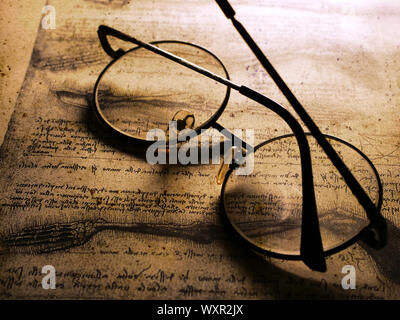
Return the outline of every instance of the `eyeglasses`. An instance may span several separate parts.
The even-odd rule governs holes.
[[[312,120],[241,24],[234,18],[235,12],[227,1],[217,1],[224,13],[232,22],[261,63],[287,98],[310,131],[306,134],[297,120],[284,108],[272,100],[248,87],[232,82],[224,65],[213,53],[199,46],[181,41],[164,41],[145,43],[114,29],[101,25],[98,30],[99,39],[104,50],[113,59],[100,74],[94,88],[93,105],[98,119],[117,136],[128,140],[136,146],[148,148],[154,145],[154,139],[149,139],[148,132],[156,128],[166,130],[165,138],[156,142],[160,151],[171,157],[171,140],[172,132],[168,129],[170,120],[176,121],[176,141],[197,139],[211,129],[219,131],[229,140],[240,141],[231,148],[223,147],[225,158],[217,176],[217,181],[222,184],[220,198],[220,210],[228,225],[236,236],[253,250],[259,253],[283,259],[302,260],[311,270],[326,271],[325,256],[341,251],[360,239],[378,249],[386,244],[386,223],[380,212],[382,204],[382,186],[377,170],[367,156],[354,146],[339,138],[323,134]],[[237,91],[242,95],[274,112],[285,121],[293,133],[268,140],[254,147],[230,132],[218,122],[228,103],[231,89]],[[107,38],[112,37],[137,45],[129,50],[114,50]],[[241,170],[249,159],[254,159],[254,169],[250,174],[242,175],[232,174]]]

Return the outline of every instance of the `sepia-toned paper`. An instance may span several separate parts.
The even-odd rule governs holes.
[[[285,261],[256,255],[246,247],[232,240],[221,218],[219,203],[221,188],[216,182],[219,164],[191,165],[152,165],[147,163],[143,153],[126,143],[108,140],[100,133],[91,109],[92,93],[97,77],[111,59],[102,49],[97,36],[98,25],[105,24],[147,42],[159,40],[183,40],[207,48],[223,61],[232,80],[255,89],[280,103],[294,114],[292,109],[214,1],[175,1],[75,0],[66,2],[56,0],[47,2],[56,9],[56,29],[39,28],[30,63],[0,153],[0,235],[0,298],[7,299],[279,299],[287,298],[374,299],[398,298],[400,293],[399,253],[400,237],[400,161],[399,105],[400,101],[400,6],[394,1],[356,1],[351,3],[328,1],[232,1],[238,18],[246,27],[323,132],[349,141],[368,156],[377,168],[383,183],[383,200],[382,213],[388,224],[388,245],[378,252],[359,242],[327,258],[328,271],[324,273],[312,272],[300,261]],[[224,113],[218,122],[231,129],[254,129],[255,144],[291,132],[284,122],[271,112],[233,92]],[[56,290],[42,289],[42,268],[48,264],[56,269]],[[342,288],[343,269],[348,264],[356,269],[356,289]]]

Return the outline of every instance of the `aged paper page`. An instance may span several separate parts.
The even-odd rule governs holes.
[[[0,85],[0,95],[2,108],[0,114],[0,138],[1,144],[7,130],[7,126],[12,114],[20,88],[25,76],[36,37],[41,18],[41,11],[45,4],[46,0],[34,1],[30,2],[22,1],[7,0],[1,2],[0,11],[0,36],[3,41],[0,47],[0,68],[1,72]]]
[[[39,29],[30,63],[0,154],[1,221],[0,296],[4,299],[46,298],[69,299],[246,299],[316,298],[368,299],[398,298],[400,294],[399,252],[400,242],[399,217],[400,151],[399,113],[400,91],[400,5],[395,1],[356,1],[352,3],[323,0],[313,1],[232,1],[239,19],[252,35],[324,133],[334,135],[351,142],[373,161],[382,179],[384,190],[382,213],[388,221],[389,244],[378,252],[359,242],[327,258],[328,271],[324,273],[312,272],[300,261],[286,261],[258,256],[231,238],[220,216],[219,202],[221,186],[215,183],[219,165],[150,165],[143,154],[125,142],[113,140],[102,132],[90,108],[94,83],[110,59],[101,47],[97,35],[98,25],[105,24],[144,41],[179,40],[191,42],[207,48],[222,60],[234,81],[256,89],[293,111],[213,0],[172,1],[78,0],[67,1],[52,0],[47,3],[56,9],[56,29]],[[256,143],[291,132],[282,120],[256,103],[233,93],[219,123],[230,129],[254,129]],[[57,289],[48,291],[42,288],[42,268],[47,265],[55,266]],[[344,290],[342,286],[342,268],[348,264],[356,269],[356,290]],[[282,173],[286,184],[297,181],[288,170]],[[322,176],[315,179],[326,186],[330,183]],[[117,43],[127,49],[133,45]]]

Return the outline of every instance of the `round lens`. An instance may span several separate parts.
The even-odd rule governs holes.
[[[205,127],[208,123],[219,115],[226,103],[229,92],[226,87],[170,60],[138,46],[108,65],[99,78],[95,91],[96,106],[98,113],[108,125],[122,133],[133,138],[145,140],[149,129],[160,129],[167,133],[171,121],[178,115],[190,116],[190,128],[197,129]],[[195,45],[181,42],[169,41],[153,43],[158,47],[171,53],[183,58],[224,77],[228,77],[225,69],[221,62],[210,52]]]
[[[297,141],[293,135],[288,135],[268,141],[256,147],[254,155],[254,171],[248,175],[236,175],[234,169],[226,179],[223,192],[224,210],[227,217],[238,233],[248,241],[260,249],[278,255],[293,256],[298,257],[300,253],[300,246],[302,219],[302,183],[300,157]],[[320,228],[324,251],[332,250],[354,238],[369,222],[365,212],[344,181],[342,177],[312,136],[307,136],[310,145],[313,169],[313,175]],[[339,139],[326,136],[329,141],[372,200],[377,205],[380,198],[380,185],[376,173],[368,160],[358,149]]]

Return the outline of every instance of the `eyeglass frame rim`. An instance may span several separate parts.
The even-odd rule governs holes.
[[[93,97],[92,101],[94,106],[94,110],[97,117],[106,128],[112,128],[113,132],[142,146],[147,147],[151,145],[154,141],[139,138],[120,130],[110,123],[102,113],[100,107],[98,100],[98,90],[101,79],[107,71],[115,63],[129,53],[141,48],[141,46],[136,46],[126,51],[120,49],[116,51],[113,50],[114,54],[110,54],[103,46],[104,50],[112,59],[100,73],[96,81],[93,91]],[[227,85],[224,98],[217,110],[208,120],[194,130],[197,136],[201,134],[201,130],[206,130],[210,128],[218,128],[217,122],[224,111],[229,101],[231,90]],[[230,79],[227,69],[221,60],[211,51],[199,45],[190,42],[177,40],[158,40],[150,42],[153,45],[165,43],[173,43],[187,45],[200,49],[210,55],[219,63],[223,70],[227,79]]]
[[[226,185],[230,176],[237,167],[231,165],[224,178],[221,188],[219,207],[225,222],[229,224],[230,228],[228,228],[236,238],[256,252],[260,254],[275,258],[287,260],[298,261],[302,260],[302,254],[288,254],[278,253],[270,250],[264,249],[257,245],[253,242],[237,228],[228,215],[225,208],[225,193]],[[381,212],[381,208],[383,204],[383,186],[378,172],[375,166],[369,158],[360,150],[352,144],[338,137],[332,135],[324,134],[325,137],[336,141],[342,143],[357,152],[370,166],[376,178],[378,186],[378,199],[377,208],[378,212]],[[327,250],[323,250],[323,256],[326,257],[342,251],[359,241],[363,239],[363,235],[367,232],[368,228],[372,223],[366,214],[369,223],[353,236],[339,245]],[[275,137],[262,142],[254,147],[254,153],[260,148],[269,143],[289,137],[294,137],[296,136],[292,133]],[[305,136],[314,136],[309,132],[305,132]]]

